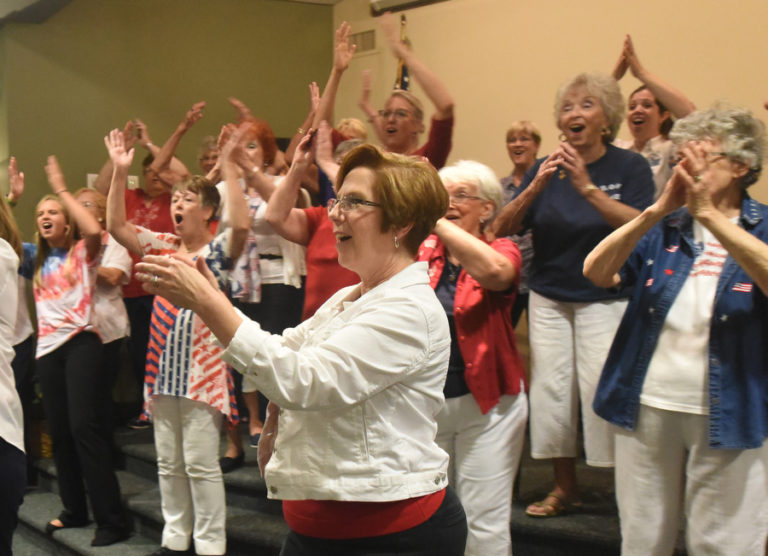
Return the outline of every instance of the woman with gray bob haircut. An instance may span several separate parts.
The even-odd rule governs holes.
[[[643,156],[611,145],[623,118],[623,101],[616,80],[602,74],[582,72],[559,89],[555,103],[555,114],[562,141],[554,152],[534,165],[523,180],[520,194],[502,209],[493,226],[495,235],[504,236],[530,229],[533,233],[533,254],[529,279],[529,322],[531,353],[530,421],[532,456],[537,459],[552,459],[555,487],[540,500],[529,505],[526,512],[529,516],[542,518],[556,516],[581,506],[576,480],[575,459],[580,451],[577,441],[580,404],[587,464],[594,466],[609,467],[613,465],[613,432],[591,409],[595,386],[626,303],[627,291],[608,291],[593,285],[581,272],[585,257],[604,237],[633,218],[652,202],[654,186],[650,168]]]
[[[613,232],[585,259],[584,274],[597,285],[606,288],[626,287],[631,291],[630,302],[615,337],[597,387],[593,410],[615,426],[616,489],[621,525],[623,556],[672,554],[684,510],[686,522],[686,541],[688,554],[765,554],[768,525],[768,442],[768,350],[765,340],[768,335],[768,206],[752,200],[744,189],[759,177],[766,142],[764,125],[746,110],[719,104],[711,109],[693,113],[676,123],[672,136],[682,157],[659,199],[630,222]]]

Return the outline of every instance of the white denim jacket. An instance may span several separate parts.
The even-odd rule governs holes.
[[[360,297],[360,285],[344,288],[331,297],[310,319],[278,336],[262,331],[257,323],[245,318],[222,357],[239,371],[251,375],[261,391],[281,407],[275,450],[265,472],[270,497],[284,499],[316,499],[381,502],[407,499],[438,491],[447,485],[448,456],[435,442],[437,427],[435,417],[444,404],[443,390],[450,349],[450,337],[446,315],[428,282],[427,263],[417,262]]]

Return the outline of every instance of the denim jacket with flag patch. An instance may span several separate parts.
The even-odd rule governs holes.
[[[631,294],[629,304],[615,337],[599,382],[593,406],[597,414],[612,423],[630,430],[635,427],[644,379],[668,312],[689,274],[697,253],[693,235],[693,219],[684,207],[667,216],[641,239],[620,271],[623,286],[629,286]],[[768,299],[741,266],[729,254],[722,269],[715,296],[709,343],[709,443],[712,448],[739,449],[760,447],[768,434]],[[768,206],[758,203],[744,193],[738,225],[762,241],[768,243]]]

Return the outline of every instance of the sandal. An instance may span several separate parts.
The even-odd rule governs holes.
[[[550,492],[544,499],[530,504],[526,509],[525,514],[531,517],[542,518],[556,517],[569,512],[573,512],[581,509],[583,505],[580,500],[572,501],[566,500],[554,492]]]

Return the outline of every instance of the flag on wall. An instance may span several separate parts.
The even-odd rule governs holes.
[[[394,85],[394,89],[398,90],[409,90],[410,81],[408,68],[401,59],[398,62],[396,77]],[[401,14],[400,40],[405,43],[410,47],[410,44],[407,38],[406,27],[406,15]]]

